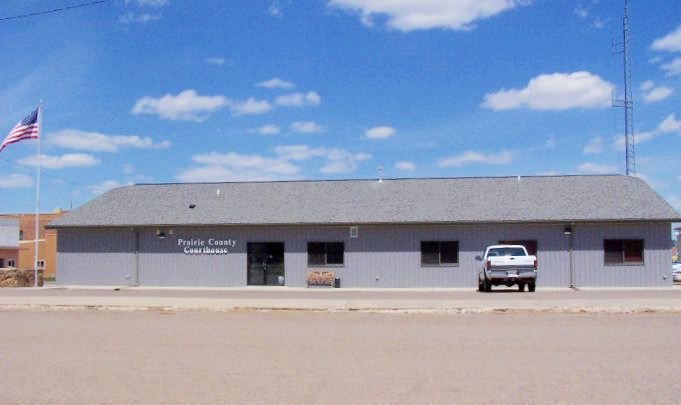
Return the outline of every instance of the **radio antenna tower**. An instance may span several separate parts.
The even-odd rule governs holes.
[[[636,174],[635,155],[635,146],[634,129],[633,112],[634,108],[631,87],[631,63],[629,35],[630,28],[628,10],[628,0],[624,0],[624,6],[623,29],[623,38],[622,42],[613,44],[623,47],[620,52],[623,56],[623,62],[624,84],[625,88],[624,95],[624,99],[613,100],[613,106],[623,108],[624,112],[625,125],[624,126],[625,132],[624,136],[626,165],[625,172],[628,177]]]

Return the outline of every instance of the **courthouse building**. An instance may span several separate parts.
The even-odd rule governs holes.
[[[475,259],[488,244],[521,243],[539,258],[538,286],[672,286],[670,223],[681,221],[681,215],[639,177],[613,176],[561,176],[258,182],[132,185],[111,190],[49,224],[58,231],[57,284],[68,285],[223,286],[275,285],[303,287],[314,272],[331,272],[343,287],[476,287],[480,262]]]

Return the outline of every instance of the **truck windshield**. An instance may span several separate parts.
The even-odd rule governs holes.
[[[525,252],[522,248],[518,247],[506,247],[502,248],[496,248],[490,249],[488,253],[488,257],[497,256],[526,256]]]

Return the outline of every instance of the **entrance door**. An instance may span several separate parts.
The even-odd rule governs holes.
[[[271,242],[261,243],[249,242],[247,245],[247,285],[285,285],[284,275],[285,277],[284,266],[284,243],[278,242]]]

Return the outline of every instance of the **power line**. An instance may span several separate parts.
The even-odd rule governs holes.
[[[51,178],[59,180],[77,187],[86,187],[85,185],[51,174],[43,170],[41,174]],[[0,160],[25,170],[30,170],[26,165],[10,160],[0,157]]]
[[[37,16],[49,14],[57,13],[73,9],[87,7],[97,5],[111,1],[109,0],[98,0],[96,1],[92,1],[54,9],[13,16],[0,18],[0,21],[6,21],[19,19]]]

